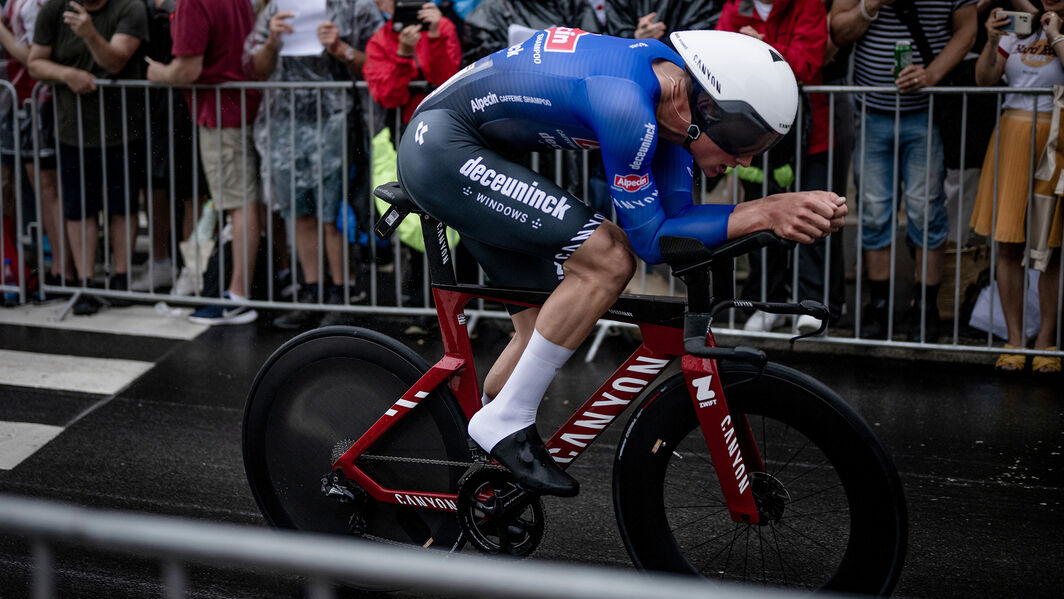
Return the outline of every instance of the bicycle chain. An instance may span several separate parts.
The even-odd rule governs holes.
[[[372,461],[386,461],[410,463],[416,463],[430,465],[454,467],[462,467],[469,468],[477,464],[481,464],[486,468],[505,471],[506,469],[499,465],[475,461],[454,461],[407,457],[401,456],[389,456],[369,454],[363,454],[358,457],[358,460],[366,459]]]

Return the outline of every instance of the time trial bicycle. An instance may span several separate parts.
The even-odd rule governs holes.
[[[781,586],[889,595],[900,575],[907,545],[907,508],[894,462],[865,421],[831,389],[801,372],[769,361],[759,348],[716,346],[711,326],[716,316],[737,306],[782,314],[810,314],[826,322],[826,308],[817,302],[779,303],[736,301],[733,297],[733,258],[761,247],[791,243],[762,231],[710,248],[692,238],[664,238],[660,245],[666,262],[687,287],[687,298],[623,295],[607,312],[609,319],[638,324],[643,342],[545,443],[560,467],[569,467],[631,403],[637,403],[615,452],[612,494],[621,537],[636,567]],[[496,465],[468,438],[466,424],[482,403],[463,308],[474,299],[540,307],[549,292],[457,284],[443,226],[412,203],[396,183],[374,191],[393,206],[377,224],[377,234],[387,239],[409,212],[421,218],[444,354],[433,366],[399,341],[363,327],[329,327],[310,331],[288,341],[268,359],[254,381],[244,410],[243,457],[251,489],[267,522],[276,527],[353,535],[368,539],[456,551],[468,543],[485,552],[529,555],[544,534],[544,509],[539,497],[520,488],[508,471]]]

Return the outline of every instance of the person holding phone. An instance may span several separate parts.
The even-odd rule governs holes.
[[[297,297],[299,303],[341,305],[365,299],[365,293],[344,270],[346,245],[343,228],[345,157],[364,144],[362,94],[336,89],[315,89],[313,82],[351,81],[360,78],[366,61],[365,46],[383,21],[371,0],[326,0],[324,19],[314,28],[319,44],[312,55],[281,55],[287,38],[293,33],[293,12],[283,9],[279,0],[273,0],[264,7],[244,45],[243,63],[257,80],[279,82],[312,82],[303,89],[267,89],[265,105],[254,122],[254,142],[264,162],[263,179],[282,217],[294,227],[294,242],[302,279]],[[324,313],[296,308],[276,317],[271,324],[280,329],[298,329],[347,323],[347,313],[337,310]],[[355,164],[359,177],[365,177],[364,169]],[[355,216],[358,221],[365,222],[365,214]],[[345,131],[349,147],[344,149]]]
[[[415,109],[424,97],[424,93],[410,91],[409,84],[416,80],[424,80],[434,86],[442,85],[460,67],[461,47],[455,25],[441,14],[440,8],[430,2],[419,3],[415,7],[417,12],[402,14],[396,9],[398,3],[393,0],[376,0],[376,4],[381,11],[392,16],[370,39],[366,49],[367,59],[364,74],[372,97],[385,108],[400,108],[403,123],[408,122]]]
[[[1038,152],[1045,147],[1050,134],[1053,100],[1051,96],[1006,94],[998,127],[987,149],[971,223],[977,234],[992,236],[997,245],[996,278],[1007,330],[1006,349],[1023,347],[1023,296],[1026,279],[1024,265],[1028,226],[1028,198],[1030,194],[1030,155],[1032,123],[1035,131],[1034,146]],[[1064,35],[1061,31],[1064,14],[1064,0],[1044,0],[1045,9],[1035,22],[1035,30],[1025,37],[1006,34],[1005,29],[1010,23],[1010,16],[1004,11],[994,10],[985,22],[989,40],[976,62],[976,83],[985,86],[996,84],[1005,74],[1010,88],[1043,88],[1064,84]],[[1041,325],[1034,344],[1035,349],[1055,349],[1062,218],[1062,203],[1057,196],[1048,243],[1050,254],[1047,260],[1032,259],[1033,267],[1041,271],[1038,287]],[[1000,371],[1022,371],[1026,365],[1026,355],[1002,353],[994,365]],[[1038,373],[1061,372],[1060,357],[1034,356],[1031,370]]]

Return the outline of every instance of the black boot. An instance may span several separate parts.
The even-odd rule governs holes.
[[[570,497],[577,495],[579,491],[579,482],[561,469],[551,457],[533,424],[502,439],[491,450],[491,456],[510,471],[523,489],[540,494]]]
[[[350,325],[352,322],[351,313],[336,310],[336,311],[325,312],[320,321],[319,327],[341,325]],[[326,294],[325,303],[331,305],[336,305],[340,306],[344,305],[344,290],[342,286],[336,285],[329,285]]]
[[[889,328],[889,305],[890,285],[889,281],[883,281],[869,280],[869,302],[863,306],[861,320],[858,324],[859,337],[869,339],[885,339]]]
[[[320,313],[311,310],[301,309],[293,309],[276,318],[272,322],[273,326],[282,329],[290,330],[306,328],[316,326],[320,318]],[[303,286],[299,291],[297,297],[299,303],[314,304],[318,302],[318,283],[311,283]]]
[[[925,333],[922,342],[933,343],[937,342],[940,336],[941,323],[939,311],[937,307],[937,297],[940,285],[928,285],[926,289],[926,303],[921,301],[919,288],[914,290],[914,297],[907,312],[907,319],[909,327],[907,333],[907,340],[911,342],[921,342],[921,313],[924,317]]]
[[[109,280],[109,286],[110,290],[119,291],[129,291],[128,275],[126,273],[112,275]],[[132,306],[133,302],[126,298],[110,297],[105,300],[110,306],[115,308]]]

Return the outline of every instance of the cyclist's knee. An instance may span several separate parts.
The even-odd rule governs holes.
[[[625,233],[613,223],[606,221],[585,241],[566,263],[567,275],[593,279],[600,284],[619,293],[625,286],[634,274],[636,265],[635,257]]]

